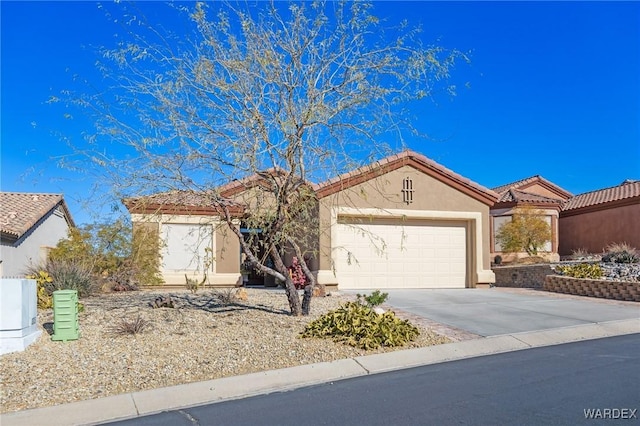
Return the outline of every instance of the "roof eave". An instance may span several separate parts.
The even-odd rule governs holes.
[[[560,209],[560,217],[567,217],[582,214],[600,211],[609,209],[613,208],[622,207],[639,204],[640,202],[640,195],[625,198],[586,206],[566,210]]]
[[[403,154],[389,157],[370,165],[362,167],[351,173],[347,173],[316,186],[317,199],[321,199],[369,180],[373,178],[400,168],[407,165],[414,167],[460,191],[489,206],[493,206],[498,199],[498,194],[488,189],[484,190],[471,183],[471,181],[467,182],[461,177],[436,163],[428,160],[424,157],[406,150]]]

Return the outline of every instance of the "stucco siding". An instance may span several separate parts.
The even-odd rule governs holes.
[[[231,273],[240,274],[240,244],[238,238],[232,231],[227,223],[221,223],[216,229],[215,234],[216,238],[215,251],[216,273]]]
[[[409,166],[405,166],[321,199],[319,208],[320,220],[320,270],[330,271],[333,266],[331,254],[332,243],[331,228],[333,210],[344,208],[359,210],[372,209],[400,211],[429,212],[429,217],[434,217],[433,212],[445,212],[454,216],[456,212],[460,212],[460,220],[467,221],[470,236],[469,246],[473,248],[470,269],[490,269],[489,242],[489,206],[427,174]],[[479,260],[475,253],[476,240],[475,222],[464,215],[470,212],[480,213],[481,238]],[[411,203],[403,203],[403,181],[406,177],[412,181],[413,199]],[[449,219],[455,218],[449,215]]]
[[[158,228],[161,241],[161,274],[166,286],[185,286],[185,274],[193,279],[199,280],[203,278],[205,273],[207,277],[206,284],[217,286],[235,286],[240,278],[240,248],[238,240],[226,223],[220,221],[220,217],[203,215],[149,214],[131,214],[135,226],[155,224]],[[204,247],[208,247],[211,251],[207,252]]]
[[[22,278],[26,270],[30,263],[36,263],[46,260],[47,249],[55,247],[60,240],[68,236],[69,225],[59,207],[46,216],[28,232],[13,244],[3,241],[0,250],[0,258],[2,261],[2,277],[5,278],[15,277]]]
[[[608,244],[612,243],[625,242],[636,248],[640,248],[640,203],[568,216],[560,215],[559,224],[559,249],[560,255],[570,255],[573,250],[583,249],[591,253],[601,253]]]
[[[553,198],[564,198],[557,193],[553,191],[538,184],[534,184],[530,186],[524,186],[517,189],[546,197]]]

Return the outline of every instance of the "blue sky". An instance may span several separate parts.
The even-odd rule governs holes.
[[[420,129],[432,135],[430,140],[409,140],[409,147],[488,188],[539,174],[575,194],[616,185],[628,178],[640,179],[640,2],[420,2],[374,2],[376,14],[396,22],[406,18],[413,24],[423,24],[425,40],[472,53],[471,65],[458,67],[451,76],[459,88],[457,97],[438,96],[434,104],[418,112]],[[83,76],[100,85],[100,77],[94,68],[96,56],[92,47],[113,46],[115,29],[94,2],[1,2],[1,187],[3,191],[64,193],[74,217],[79,224],[97,219],[92,214],[108,212],[110,207],[91,194],[92,183],[86,175],[58,167],[56,159],[70,152],[55,133],[59,132],[77,141],[87,123],[79,117],[69,120],[45,102],[49,97],[68,87],[72,74]],[[144,7],[152,11],[162,5],[144,2]]]

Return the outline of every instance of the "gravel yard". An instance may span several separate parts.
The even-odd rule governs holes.
[[[428,323],[409,318],[422,332],[417,340],[402,348],[389,348],[368,352],[324,339],[302,339],[297,337],[307,323],[353,297],[344,295],[314,298],[310,317],[289,317],[286,297],[282,291],[247,289],[248,299],[229,306],[218,304],[207,289],[196,294],[180,291],[170,293],[176,308],[151,308],[148,303],[168,293],[140,292],[106,294],[81,300],[86,309],[79,316],[81,337],[78,341],[54,342],[45,330],[38,340],[24,351],[0,356],[1,413],[53,405],[123,393],[313,363],[336,360],[371,353],[446,343],[449,339],[432,331]],[[150,324],[141,334],[121,335],[112,331],[124,320],[130,323],[139,316]],[[39,311],[39,324],[49,330],[53,321],[53,310]]]

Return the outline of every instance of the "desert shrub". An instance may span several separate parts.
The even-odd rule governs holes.
[[[151,227],[139,226],[132,230],[131,225],[123,221],[116,221],[112,223],[91,224],[81,228],[72,228],[67,238],[60,241],[55,248],[50,251],[49,258],[54,261],[61,261],[81,263],[89,267],[96,280],[101,281],[104,287],[117,291],[133,290],[138,288],[138,284],[148,284],[153,285],[162,283],[159,270],[160,260],[159,254],[160,244],[157,230]]]
[[[358,302],[367,306],[372,307],[378,306],[384,303],[388,298],[388,293],[381,293],[380,290],[375,290],[369,295],[365,295],[357,294],[356,297]]]
[[[495,237],[502,247],[501,251],[508,253],[526,252],[530,256],[536,256],[544,247],[547,242],[551,241],[552,235],[551,227],[547,221],[545,213],[541,210],[527,207],[517,208],[512,216],[510,221],[503,223],[498,229]]]
[[[203,286],[206,281],[207,277],[206,273],[201,281],[199,283],[198,280],[190,278],[185,274],[185,278],[186,282],[185,286],[190,292],[194,294],[197,293],[198,289]]]
[[[589,257],[590,256],[589,252],[585,249],[581,248],[577,248],[579,249],[572,250],[571,257],[573,259],[579,260],[580,259],[585,259]]]
[[[601,267],[597,264],[593,264],[581,263],[583,264],[567,265],[559,265],[556,270],[563,275],[571,277],[578,278],[598,279],[602,277],[603,273]]]
[[[131,264],[136,266],[132,271],[132,276],[136,282],[142,285],[159,285],[164,282],[161,276],[160,269],[160,263],[161,259],[160,252],[162,245],[157,224],[141,223],[136,223],[133,227],[130,258]]]
[[[40,270],[36,272],[35,271],[27,275],[26,278],[36,280],[37,286],[37,307],[40,309],[48,309],[53,306],[52,291],[52,285],[53,279],[46,271]]]
[[[52,260],[47,263],[46,269],[53,279],[52,283],[53,291],[58,290],[77,290],[79,298],[89,296],[93,294],[98,290],[98,286],[90,268],[86,265],[80,262],[68,261],[56,261]]]
[[[57,290],[76,290],[78,293],[78,297],[85,297],[94,294],[99,288],[95,277],[92,275],[90,267],[78,261],[73,261],[55,260],[52,259],[35,265],[30,265],[27,269],[26,277],[35,279],[38,284],[38,295],[42,309],[48,306],[47,298],[51,297],[53,292]]]
[[[348,302],[337,309],[329,312],[308,324],[300,335],[305,338],[312,337],[331,338],[336,341],[367,350],[376,349],[382,346],[387,347],[402,346],[416,338],[419,334],[419,330],[408,321],[397,318],[393,312],[389,311],[379,315],[370,307],[358,302]]]
[[[238,300],[237,294],[235,289],[231,288],[227,289],[212,292],[212,297],[222,306],[227,306],[235,304]]]
[[[150,322],[148,320],[144,319],[139,315],[134,319],[121,318],[110,330],[112,334],[125,335],[133,335],[141,333],[150,326]]]
[[[636,249],[625,243],[614,243],[606,247],[605,253],[602,257],[602,262],[613,263],[636,263],[640,262],[640,257],[638,254]]]

